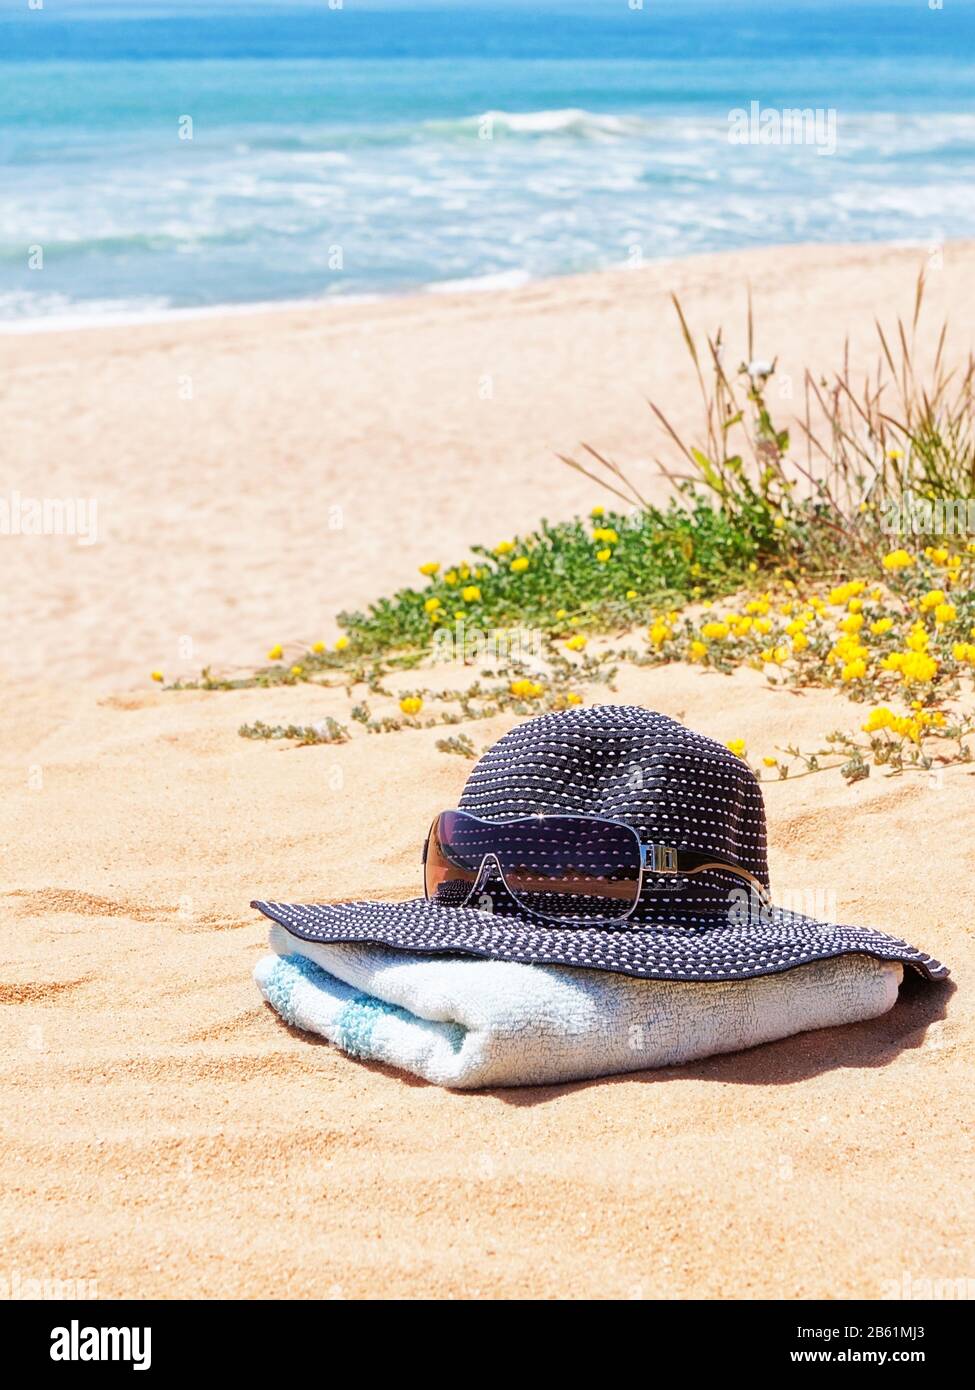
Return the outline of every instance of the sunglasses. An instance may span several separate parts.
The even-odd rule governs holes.
[[[683,875],[718,869],[742,878],[766,900],[766,889],[754,875],[736,864],[707,853],[641,842],[635,828],[619,822],[580,815],[536,815],[502,821],[486,821],[461,810],[446,810],[435,817],[423,849],[425,898],[446,906],[466,906],[493,870],[501,879],[510,896],[526,914],[549,921],[626,920],[637,907],[646,875]]]

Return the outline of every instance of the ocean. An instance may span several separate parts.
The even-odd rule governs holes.
[[[697,252],[780,243],[884,240],[925,244],[975,233],[975,3],[971,0],[862,0],[779,3],[700,0],[418,4],[320,0],[310,3],[124,3],[89,0],[0,0],[0,322],[6,327],[134,317],[246,304],[486,287]],[[811,113],[791,128],[785,109]]]

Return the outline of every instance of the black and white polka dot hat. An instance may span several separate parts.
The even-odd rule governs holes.
[[[378,944],[419,953],[455,953],[513,961],[586,967],[653,979],[688,981],[726,981],[774,974],[820,959],[858,953],[906,964],[930,980],[946,978],[948,967],[905,942],[872,929],[839,925],[770,906],[741,912],[743,878],[715,867],[702,872],[646,874],[637,908],[625,921],[589,919],[578,925],[541,921],[524,914],[498,881],[490,886],[491,911],[479,907],[447,906],[420,898],[405,902],[302,905],[260,900],[251,904],[297,938],[324,943],[352,942]],[[768,890],[765,812],[759,783],[747,764],[718,742],[690,730],[666,716],[637,707],[601,706],[542,715],[523,723],[498,740],[475,765],[458,806],[484,820],[502,821],[533,814],[583,815],[621,821],[635,828],[643,844],[660,843],[737,864]],[[426,828],[418,826],[418,846]]]

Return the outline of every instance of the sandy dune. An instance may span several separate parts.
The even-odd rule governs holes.
[[[847,334],[853,359],[873,368],[877,353],[873,320],[911,314],[917,269],[928,267],[925,342],[932,342],[949,312],[956,350],[971,348],[975,306],[975,243],[951,243],[940,267],[919,249],[796,247],[705,257],[479,295],[422,296],[370,305],[308,309],[31,337],[0,336],[0,457],[5,487],[29,498],[96,498],[100,542],[89,546],[67,537],[0,537],[1,674],[42,674],[56,657],[56,676],[97,678],[105,689],[143,680],[157,666],[168,674],[258,659],[272,642],[333,636],[335,613],[415,579],[418,563],[463,556],[470,541],[493,542],[546,516],[561,518],[608,497],[555,459],[587,439],[650,480],[662,437],[645,402],[651,396],[688,432],[699,425],[697,390],[668,296],[673,289],[701,334],[724,325],[729,361],[745,355],[746,284],[753,284],[759,356],[776,356],[798,399],[804,367],[827,374],[839,366]]]

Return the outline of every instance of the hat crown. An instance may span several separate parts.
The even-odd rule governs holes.
[[[717,741],[691,730],[663,714],[640,707],[604,705],[543,715],[521,724],[499,739],[481,758],[470,775],[458,805],[485,820],[503,820],[530,814],[567,814],[600,817],[630,824],[643,842],[705,852],[741,865],[768,887],[765,811],[760,786],[746,763]],[[727,914],[730,892],[742,893],[743,883],[735,875],[710,870],[692,875],[647,875],[637,915],[652,918],[655,911]]]

